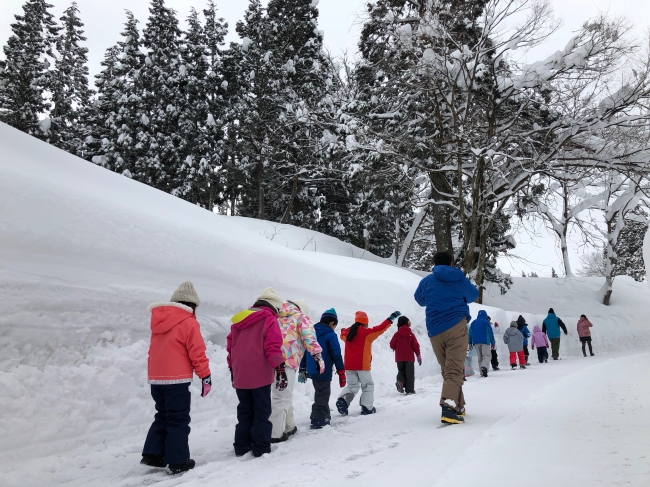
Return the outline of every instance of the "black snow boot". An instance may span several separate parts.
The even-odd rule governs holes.
[[[290,431],[286,433],[288,434],[286,435],[291,436],[297,433],[298,429],[297,426],[294,426],[294,428]]]
[[[285,431],[280,438],[271,438],[270,442],[273,444],[284,442],[288,440],[289,438],[289,436]]]
[[[164,460],[162,455],[143,454],[140,464],[152,467],[164,468],[168,466]]]
[[[395,383],[397,391],[400,393],[404,393],[404,385],[402,382],[398,381]]]
[[[195,466],[195,462],[192,458],[186,462],[178,464],[169,465],[169,469],[172,475],[174,475],[182,473],[190,470],[194,468]]]
[[[348,405],[344,397],[341,397],[337,400],[336,405],[337,409],[340,414],[346,416],[348,415]]]
[[[377,408],[373,407],[370,409],[369,409],[362,405],[361,408],[362,408],[361,415],[368,415],[376,413],[376,409]]]
[[[526,366],[524,365],[520,365],[520,369],[526,369]]]
[[[450,406],[445,405],[441,405],[442,411],[441,422],[445,424],[460,424],[464,423],[464,417],[458,413],[458,411]]]
[[[517,366],[515,365],[517,364],[511,364],[511,369],[514,370],[515,370]]]
[[[488,369],[485,367],[481,367],[481,376],[484,377],[488,377]]]

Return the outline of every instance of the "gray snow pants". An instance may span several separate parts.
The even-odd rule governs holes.
[[[347,370],[346,375],[347,385],[342,391],[339,398],[343,397],[348,405],[349,406],[357,393],[361,389],[360,405],[364,406],[368,409],[373,408],[374,398],[374,384],[370,371],[357,371]]]
[[[474,347],[477,353],[478,358],[479,368],[485,367],[486,369],[489,367],[491,359],[491,346],[488,344],[475,344]]]

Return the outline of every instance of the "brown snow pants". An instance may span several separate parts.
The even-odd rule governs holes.
[[[467,321],[463,318],[460,322],[449,329],[437,335],[430,338],[433,350],[440,365],[443,378],[443,386],[440,401],[440,405],[444,404],[446,399],[453,401],[456,405],[457,409],[464,407],[465,403],[462,389],[464,381],[464,361],[466,356],[468,344],[468,336]]]

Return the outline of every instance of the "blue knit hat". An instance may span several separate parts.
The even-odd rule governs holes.
[[[323,313],[320,319],[321,323],[329,318],[331,319],[331,318],[335,319],[338,324],[338,317],[335,309],[334,308],[330,308]]]

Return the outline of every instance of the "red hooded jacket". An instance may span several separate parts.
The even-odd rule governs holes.
[[[227,362],[233,373],[233,387],[237,389],[254,389],[271,384],[274,380],[274,368],[286,361],[282,352],[282,337],[276,313],[265,307],[245,309],[232,317],[231,331],[227,338]]]
[[[405,325],[399,328],[397,332],[393,336],[390,342],[390,348],[395,351],[395,362],[415,362],[415,356],[420,356],[420,348],[418,340],[411,330],[410,327]]]
[[[174,384],[192,382],[193,370],[199,378],[204,378],[210,375],[209,362],[205,354],[206,347],[200,331],[200,327],[190,307],[177,303],[152,304],[149,308],[152,314],[151,319],[151,338],[148,356],[148,383],[153,384]]]

